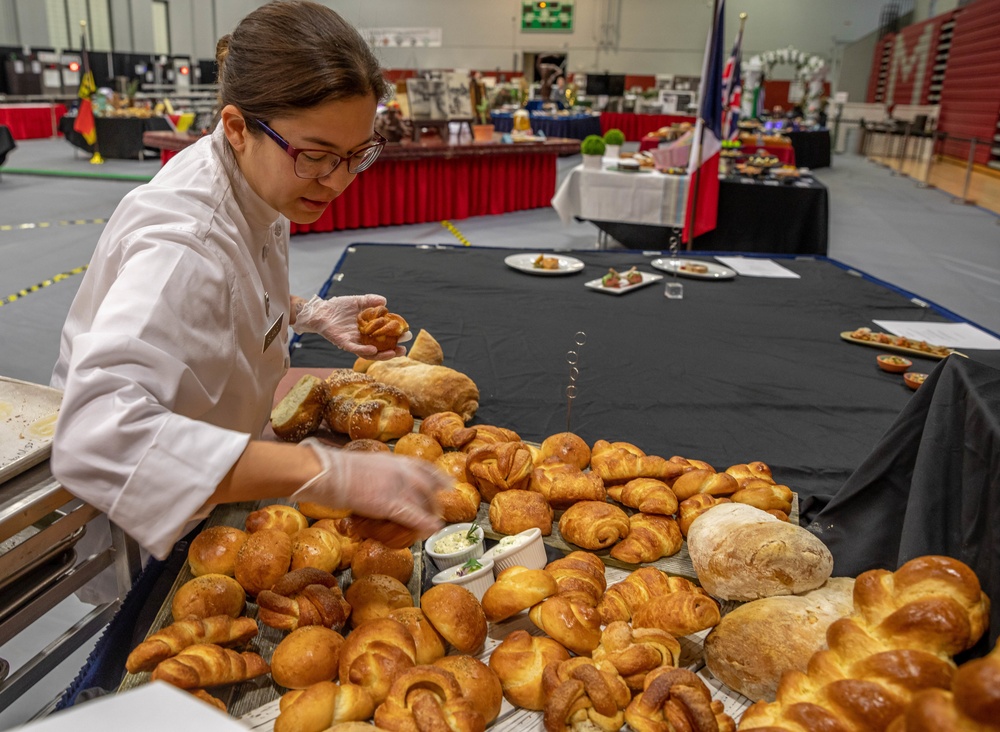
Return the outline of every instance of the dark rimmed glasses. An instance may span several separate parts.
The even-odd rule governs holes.
[[[294,171],[297,176],[304,179],[317,179],[326,177],[335,171],[342,161],[347,161],[348,173],[355,174],[359,173],[370,167],[378,157],[387,140],[377,132],[373,133],[373,139],[347,158],[329,151],[313,149],[300,149],[293,146],[261,120],[255,120],[269,137],[277,143],[294,160]]]

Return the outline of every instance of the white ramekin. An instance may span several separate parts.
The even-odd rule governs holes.
[[[449,583],[458,585],[463,587],[473,594],[480,602],[484,594],[489,587],[494,584],[494,563],[488,559],[481,559],[482,568],[463,576],[455,576],[458,567],[453,566],[440,572],[431,579],[434,585]]]
[[[450,567],[463,564],[469,559],[482,557],[484,550],[484,534],[482,528],[477,526],[478,543],[459,551],[448,554],[440,554],[432,550],[435,542],[448,535],[455,533],[467,533],[473,524],[469,523],[455,523],[447,526],[430,536],[424,543],[424,553],[430,557],[437,570],[444,570]]]
[[[498,544],[491,548],[483,557],[493,562],[495,575],[504,570],[512,566],[521,566],[531,569],[543,569],[547,563],[547,559],[540,529],[534,527],[514,535],[520,537],[528,537],[524,543],[513,547],[502,547]]]

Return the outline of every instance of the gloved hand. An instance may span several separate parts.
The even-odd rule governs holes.
[[[357,317],[360,312],[368,308],[386,305],[386,300],[383,296],[372,294],[355,296],[340,296],[325,300],[315,295],[309,300],[303,303],[297,313],[292,327],[295,333],[318,333],[340,348],[361,357],[374,360],[385,360],[404,355],[406,351],[405,347],[397,345],[396,349],[378,352],[374,346],[364,345],[360,342],[360,335],[357,325]],[[399,341],[406,342],[412,338],[412,333],[408,331]]]
[[[325,445],[315,438],[309,438],[299,443],[310,447],[316,453],[323,467],[322,471],[297,490],[291,497],[294,501],[309,501],[336,508],[348,509],[359,515],[377,519],[387,519],[414,529],[427,536],[443,526],[434,495],[441,490],[449,489],[454,483],[444,473],[425,460],[382,453],[369,453],[338,450]]]

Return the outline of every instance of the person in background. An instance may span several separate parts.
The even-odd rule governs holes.
[[[359,33],[328,7],[309,2],[272,2],[250,13],[218,45],[221,120],[214,132],[175,157],[151,181],[126,195],[107,225],[66,320],[51,384],[65,390],[51,457],[52,473],[70,492],[99,509],[155,556],[164,558],[178,539],[216,504],[288,497],[349,509],[361,515],[392,520],[428,535],[440,526],[434,495],[448,484],[443,474],[423,460],[261,440],[277,385],[289,366],[288,329],[319,333],[343,349],[366,358],[390,359],[406,349],[381,352],[360,342],[355,318],[362,309],[386,303],[379,295],[302,299],[291,296],[288,277],[289,221],[310,224],[377,158],[384,142],[373,130],[377,104],[389,91],[377,61]]]

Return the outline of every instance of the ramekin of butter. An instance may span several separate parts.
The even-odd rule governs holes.
[[[439,570],[463,564],[469,559],[483,557],[484,549],[484,534],[482,528],[474,523],[458,523],[449,525],[433,534],[425,541],[424,548],[425,552]]]
[[[484,557],[472,557],[462,564],[447,568],[432,577],[432,583],[436,585],[446,583],[452,583],[462,586],[470,592],[480,601],[488,588],[494,584],[494,566],[492,561]]]
[[[493,547],[484,554],[483,558],[493,561],[495,575],[512,566],[521,566],[531,569],[543,569],[547,563],[547,559],[540,529],[533,527],[517,534],[504,537]]]

